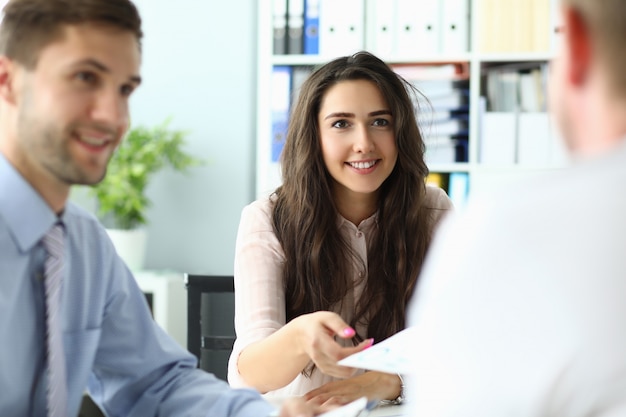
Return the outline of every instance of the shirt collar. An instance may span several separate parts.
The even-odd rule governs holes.
[[[378,212],[374,213],[374,214],[360,222],[358,226],[354,225],[353,223],[346,219],[341,215],[337,213],[337,219],[336,223],[339,228],[343,226],[360,230],[369,230],[377,223],[378,217]]]
[[[20,251],[28,252],[59,219],[43,199],[9,162],[0,152],[0,215],[6,223],[7,227]]]

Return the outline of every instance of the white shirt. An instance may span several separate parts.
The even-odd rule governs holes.
[[[483,198],[470,203],[465,213],[451,217],[443,223],[433,244],[409,312],[409,325],[419,328],[415,342],[414,375],[409,378],[407,396],[411,404],[408,416],[462,417],[547,416],[572,417],[626,415],[626,145],[625,141],[614,154],[583,163],[537,182],[510,189],[493,199]]]

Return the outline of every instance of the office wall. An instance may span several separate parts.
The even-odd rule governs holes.
[[[148,214],[150,223],[146,267],[152,269],[168,268],[184,272],[223,274],[232,274],[235,238],[241,209],[254,197],[254,170],[256,54],[256,2],[220,1],[178,0],[135,0],[143,18],[145,38],[143,46],[142,85],[131,100],[132,124],[155,125],[168,117],[172,118],[171,126],[189,131],[189,151],[207,161],[206,165],[185,175],[168,172],[158,175],[149,188],[149,196],[154,203]]]

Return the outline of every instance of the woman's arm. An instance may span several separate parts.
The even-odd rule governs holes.
[[[300,316],[296,318],[265,339],[249,345],[241,352],[238,362],[239,372],[246,382],[263,393],[280,388],[288,384],[306,367],[309,362],[313,361],[321,372],[339,378],[347,378],[354,374],[354,369],[337,365],[338,360],[371,346],[371,338],[354,347],[341,347],[334,339],[334,335],[345,339],[354,336],[354,332],[336,313],[322,311]]]
[[[402,392],[402,380],[398,375],[385,373],[375,371],[371,371],[354,377],[338,381],[331,382],[309,392],[305,396],[306,400],[320,406],[343,405],[355,400],[365,395],[368,399],[387,400],[393,400],[398,398]]]
[[[284,254],[271,226],[271,207],[269,201],[258,201],[245,208],[242,214],[237,239],[235,259],[235,325],[237,337],[229,363],[229,382],[234,386],[251,386],[262,392],[278,389],[289,383],[313,360],[321,371],[333,376],[344,377],[352,375],[354,370],[336,365],[337,360],[371,345],[371,341],[365,341],[356,347],[342,348],[333,339],[334,335],[351,339],[353,332],[343,333],[348,326],[337,314],[328,312],[318,312],[301,316],[286,324],[285,315],[285,297],[282,279],[282,266],[284,262]]]

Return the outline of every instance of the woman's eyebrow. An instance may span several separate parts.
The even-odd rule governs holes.
[[[347,118],[354,117],[356,116],[352,113],[342,112],[335,112],[327,115],[324,119],[325,120],[330,118],[339,117],[343,117]]]

